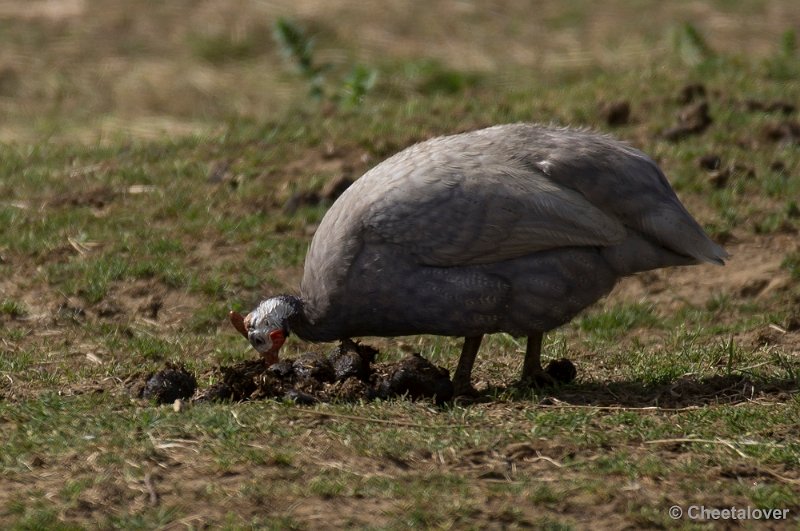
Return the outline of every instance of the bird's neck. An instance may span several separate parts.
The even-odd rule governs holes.
[[[307,341],[330,341],[341,338],[333,329],[329,320],[321,316],[317,316],[308,311],[308,307],[306,301],[298,297],[292,297],[292,305],[294,310],[287,319],[290,332],[295,334],[300,338]]]

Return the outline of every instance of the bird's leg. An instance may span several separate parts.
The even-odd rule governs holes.
[[[455,371],[453,379],[454,393],[455,396],[466,396],[478,394],[471,384],[471,373],[483,336],[476,336],[466,337],[464,343],[457,367]]]
[[[556,381],[541,367],[541,353],[543,336],[543,332],[538,332],[528,336],[527,344],[520,383],[526,385],[542,386],[553,385]]]

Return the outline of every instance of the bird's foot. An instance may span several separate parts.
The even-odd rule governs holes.
[[[544,370],[541,369],[537,371],[533,371],[527,375],[523,375],[516,386],[523,388],[532,388],[541,389],[547,387],[553,387],[558,383],[554,377]]]
[[[561,384],[568,384],[575,380],[577,375],[577,371],[573,363],[565,358],[550,361],[546,369],[539,368],[522,375],[519,384],[522,387],[532,387],[539,388],[550,387]]]
[[[480,403],[483,403],[491,401],[490,397],[485,395],[477,394],[475,395],[463,395],[457,396],[453,398],[453,404],[457,406],[468,406]]]
[[[469,383],[464,384],[460,385],[454,382],[454,390],[453,397],[460,397],[462,396],[467,397],[474,397],[479,396],[479,392]]]
[[[460,385],[454,382],[454,388],[453,399],[455,404],[462,405],[466,405],[478,402],[481,398],[481,393],[474,388],[469,381],[465,384]]]

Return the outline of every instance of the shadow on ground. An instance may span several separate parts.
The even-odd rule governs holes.
[[[597,382],[577,383],[540,390],[496,387],[487,389],[483,397],[496,397],[504,394],[512,400],[530,400],[538,397],[540,405],[573,405],[607,407],[638,408],[654,407],[671,409],[740,403],[758,400],[787,401],[800,390],[800,381],[796,378],[758,378],[741,375],[717,375],[699,378],[687,376],[665,383],[650,383],[638,381]]]

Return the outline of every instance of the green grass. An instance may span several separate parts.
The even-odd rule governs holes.
[[[117,1],[60,22],[10,15],[0,21],[0,40],[10,59],[0,68],[0,366],[0,527],[18,529],[202,527],[304,529],[321,526],[388,529],[518,527],[564,529],[673,526],[665,510],[673,504],[790,509],[793,526],[800,517],[797,332],[788,325],[796,318],[800,261],[797,246],[800,153],[795,140],[769,141],[764,128],[796,116],[745,108],[745,100],[798,102],[800,95],[792,20],[773,20],[756,35],[736,32],[736,38],[665,3],[646,2],[636,11],[621,3],[542,4],[542,28],[529,32],[529,6],[512,2],[506,14],[449,10],[436,2],[425,20],[373,8],[291,18],[303,34],[285,60],[273,34],[280,13],[248,7],[220,18],[215,2],[198,11],[178,3],[149,6],[147,14]],[[189,405],[179,413],[132,397],[132,385],[168,362],[184,363],[204,388],[219,380],[218,367],[255,356],[226,320],[228,309],[247,311],[265,294],[297,291],[310,236],[330,203],[283,207],[294,192],[320,191],[332,177],[358,175],[408,144],[437,135],[515,120],[590,127],[619,136],[655,157],[700,223],[746,258],[720,270],[668,271],[617,292],[545,339],[545,359],[570,357],[579,369],[577,382],[544,391],[507,388],[519,373],[525,341],[501,334],[486,338],[474,372],[490,401],[467,406],[398,400],[302,407],[276,401]],[[714,122],[705,133],[675,143],[660,136],[676,119],[682,86],[703,82]],[[411,349],[452,370],[462,344],[458,339],[422,336],[380,341],[380,360],[397,360]],[[763,3],[718,1],[707,8],[730,22],[763,15]],[[631,104],[632,122],[611,128],[599,112],[603,102],[623,99]],[[727,185],[717,189],[696,160],[715,153],[730,172]],[[288,357],[319,348],[291,339],[283,349]],[[429,20],[451,20],[447,36],[459,53],[441,45],[441,29]],[[742,289],[746,280],[766,281],[764,292],[747,295]],[[378,37],[363,38],[353,28],[374,28]],[[681,520],[686,529],[705,525]]]
[[[585,315],[578,320],[578,325],[580,329],[603,339],[609,339],[616,335],[626,333],[636,327],[653,327],[658,326],[659,320],[652,312],[652,308],[644,304],[624,305],[601,312],[595,312]]]
[[[27,313],[25,308],[23,304],[18,301],[10,299],[5,299],[0,302],[0,313],[8,316],[12,318],[18,318],[23,316]]]
[[[786,255],[783,261],[782,260],[781,266],[788,271],[793,280],[800,280],[800,251],[792,251]]]

